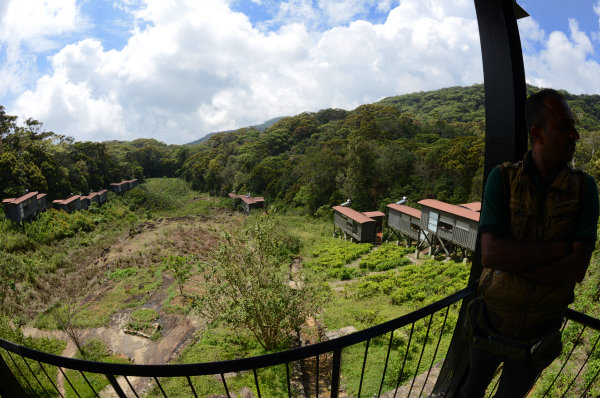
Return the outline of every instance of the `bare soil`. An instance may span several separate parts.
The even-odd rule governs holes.
[[[200,258],[205,258],[218,241],[218,232],[223,226],[239,223],[241,219],[240,215],[219,209],[211,217],[204,216],[161,218],[143,223],[120,236],[111,247],[97,252],[98,256],[80,269],[77,276],[69,275],[70,286],[65,287],[65,291],[84,290],[86,286],[88,293],[78,301],[81,305],[94,305],[100,303],[114,285],[106,277],[107,271],[129,266],[144,267],[157,263],[170,254],[184,256],[194,254]],[[205,327],[203,320],[193,314],[174,314],[163,311],[163,305],[168,297],[168,290],[174,282],[174,277],[163,271],[163,280],[159,288],[148,296],[141,308],[151,308],[159,314],[159,320],[161,337],[156,341],[143,337],[125,333],[122,328],[129,320],[134,308],[129,308],[117,311],[111,316],[109,324],[103,327],[83,329],[79,330],[81,341],[85,343],[91,340],[101,340],[112,354],[123,357],[135,364],[166,364],[175,358],[191,339],[195,331]],[[24,327],[23,332],[26,336],[37,337],[51,337],[67,341],[67,346],[61,355],[72,358],[77,352],[75,344],[60,330],[42,330],[31,327]],[[128,378],[138,393],[148,388],[151,381],[143,378]],[[184,292],[188,293],[192,292],[199,276],[194,276],[184,288]],[[64,394],[64,381],[61,372],[56,383]],[[183,304],[183,298],[179,296],[172,300],[171,305]],[[125,391],[131,391],[124,380],[119,380]],[[112,396],[106,390],[101,396]]]

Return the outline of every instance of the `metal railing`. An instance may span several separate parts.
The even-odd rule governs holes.
[[[340,396],[340,392],[355,396],[413,397],[431,393],[436,378],[433,374],[445,357],[449,338],[460,329],[455,327],[460,301],[474,294],[476,287],[473,285],[414,312],[358,332],[316,344],[256,357],[206,363],[155,365],[140,365],[96,362],[63,357],[41,352],[0,339],[0,353],[4,362],[0,361],[0,393],[7,397],[23,396],[76,397],[115,395],[119,397],[138,397],[144,394],[152,396],[204,396],[197,377],[211,375],[213,382],[218,379],[219,390],[210,393],[229,397],[233,395],[232,381],[241,374],[246,374],[253,384],[248,386],[256,396],[274,396],[272,390],[267,390],[265,380],[269,376],[261,375],[268,368],[277,368],[282,377],[284,387],[276,396]],[[589,359],[598,356],[597,347],[600,336],[600,320],[569,309],[564,333],[568,341],[573,334],[575,339],[566,342],[562,360],[558,360],[543,374],[535,386],[544,386],[544,396],[571,396],[574,390],[581,396],[588,396],[598,389],[597,381],[600,370],[591,369]],[[150,381],[150,391],[144,391],[136,386],[135,379]],[[346,374],[347,364],[351,360],[360,371],[359,375]],[[298,383],[298,374],[301,367],[304,380]],[[354,350],[343,362],[342,354]]]

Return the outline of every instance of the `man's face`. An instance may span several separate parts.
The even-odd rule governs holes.
[[[576,142],[580,137],[575,127],[575,121],[571,110],[566,102],[552,97],[547,97],[544,101],[546,112],[545,124],[542,130],[542,150],[543,154],[546,159],[562,163],[568,162],[572,159],[575,149]]]

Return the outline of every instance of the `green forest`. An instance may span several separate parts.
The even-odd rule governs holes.
[[[139,139],[132,141],[78,142],[59,133],[44,130],[42,122],[30,119],[22,126],[0,106],[0,198],[22,195],[26,190],[46,192],[50,200],[108,187],[109,183],[131,178],[180,177],[191,183],[192,188],[217,196],[223,196],[232,191],[265,196],[268,206],[302,207],[313,213],[351,199],[356,210],[376,210],[406,195],[412,204],[423,198],[432,198],[455,204],[478,200],[481,192],[485,121],[484,116],[484,92],[482,84],[468,87],[457,87],[385,98],[378,102],[360,106],[354,110],[328,109],[282,118],[266,129],[247,128],[212,135],[208,140],[192,145],[170,145],[151,139]],[[600,172],[600,106],[599,95],[573,95],[565,93],[573,109],[581,136],[574,162],[598,179]],[[529,93],[539,88],[528,86]]]

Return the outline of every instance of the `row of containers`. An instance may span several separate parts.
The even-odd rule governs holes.
[[[417,256],[422,249],[428,247],[431,254],[436,254],[443,250],[447,256],[462,251],[462,255],[466,255],[468,251],[474,251],[476,242],[481,206],[480,202],[469,203],[458,205],[454,205],[432,199],[425,199],[418,202],[422,210],[405,205],[396,203],[387,205],[388,214],[387,225],[392,234],[397,236],[399,242],[405,240],[407,246],[416,241]],[[358,242],[365,242],[380,244],[383,238],[383,221],[386,215],[382,212],[377,211],[367,212],[360,212],[346,206],[334,206],[334,236],[342,236]]]
[[[474,251],[476,242],[481,207],[481,203],[477,202],[455,205],[432,199],[425,199],[418,202],[421,210],[399,203],[393,203],[386,206],[388,211],[387,218],[388,236],[395,235],[399,242],[404,240],[407,246],[416,243],[417,251],[417,257],[422,248],[429,248],[432,255],[443,250],[447,256],[452,252],[466,255],[468,251]],[[333,207],[334,215],[334,235],[358,242],[366,242],[376,244],[381,244],[384,238],[383,224],[386,214],[379,211],[360,212],[348,207],[349,201],[341,205]],[[233,209],[240,207],[242,211],[248,214],[254,209],[264,209],[264,197],[254,197],[249,194],[239,195],[233,192],[228,194],[232,201]]]
[[[48,208],[47,197],[46,193],[30,192],[20,197],[4,199],[2,202],[6,216],[10,220],[17,223],[34,217]],[[52,201],[52,207],[58,210],[62,210],[69,213],[80,210],[87,209],[93,203],[101,205],[107,201],[108,193],[108,189],[103,189],[97,192],[92,192],[87,195],[74,195],[66,199],[58,199]],[[110,191],[121,194],[137,186],[138,180],[134,179],[110,184],[109,187]]]

